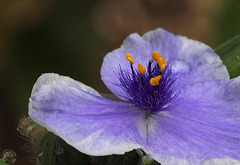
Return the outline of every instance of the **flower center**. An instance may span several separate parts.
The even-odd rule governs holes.
[[[129,54],[126,55],[126,59],[130,64],[131,70],[130,74],[128,71],[122,70],[120,65],[119,71],[117,75],[120,82],[119,86],[124,90],[126,94],[125,98],[130,101],[142,110],[146,111],[150,114],[154,114],[160,111],[163,111],[167,109],[168,105],[179,93],[176,89],[176,77],[170,66],[167,66],[167,62],[163,58],[156,50],[152,54],[153,59],[148,62],[146,69],[142,64],[138,64],[136,69],[133,68],[134,62],[132,56]]]

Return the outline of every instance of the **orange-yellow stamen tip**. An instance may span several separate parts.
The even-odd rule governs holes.
[[[138,70],[140,74],[144,74],[146,69],[140,64],[138,64]]]
[[[152,58],[156,61],[160,58],[162,59],[162,58],[161,54],[156,51],[155,50],[152,54]]]
[[[161,78],[161,75],[157,76],[153,78],[150,79],[150,84],[153,86],[157,86],[158,85]]]
[[[127,61],[129,61],[132,66],[134,63],[132,56],[128,53],[127,53],[126,57],[125,57]]]
[[[162,72],[167,64],[167,63],[164,59],[160,58],[157,60],[157,62],[160,68],[161,73]]]

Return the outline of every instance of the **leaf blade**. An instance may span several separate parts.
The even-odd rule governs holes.
[[[215,49],[215,52],[219,55],[223,62],[223,64],[227,67],[229,74],[231,78],[238,77],[236,76],[240,75],[240,35],[238,35],[226,42],[221,45]]]

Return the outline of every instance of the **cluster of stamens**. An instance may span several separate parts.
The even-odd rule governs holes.
[[[175,81],[176,79],[175,73],[172,71],[171,67],[167,66],[167,62],[163,58],[159,52],[155,51],[152,54],[152,58],[147,65],[146,68],[140,64],[137,65],[137,69],[134,69],[133,65],[134,65],[133,57],[129,54],[126,55],[126,60],[130,62],[131,72],[122,69],[120,64],[119,69],[117,75],[119,79],[119,84],[115,84],[122,88],[125,93],[124,97],[131,102],[141,109],[146,111],[150,114],[155,114],[160,111],[164,111],[167,107],[166,105],[171,102],[171,101],[177,94]]]
[[[156,76],[157,77],[153,77],[150,79],[150,83],[152,86],[156,86],[158,85],[161,78],[161,74],[166,66],[167,64],[167,63],[163,58],[161,54],[156,51],[155,50],[152,54],[152,56],[153,60],[157,61],[158,67],[159,65],[160,75]],[[134,73],[132,65],[134,64],[134,62],[132,56],[128,53],[126,56],[126,60],[129,61],[132,69],[133,74]],[[138,64],[138,70],[141,75],[143,75],[145,73],[146,69],[140,64]],[[152,63],[152,61],[149,62]],[[152,69],[150,68],[149,68],[150,70]]]

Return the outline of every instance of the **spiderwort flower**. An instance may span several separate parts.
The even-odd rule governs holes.
[[[38,79],[33,88],[29,104],[29,115],[36,122],[62,138],[68,143],[80,151],[90,155],[98,155],[121,154],[131,150],[140,148],[156,160],[164,165],[185,165],[230,164],[237,163],[240,157],[240,76],[230,80],[226,68],[212,49],[203,43],[172,34],[162,29],[157,29],[147,33],[141,37],[135,33],[128,36],[121,47],[107,54],[104,58],[101,70],[102,79],[106,86],[123,101],[115,101],[104,98],[95,90],[70,78],[56,74],[44,74]]]

